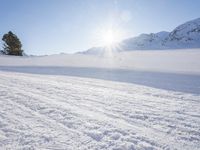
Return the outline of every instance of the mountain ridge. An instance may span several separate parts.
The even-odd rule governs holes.
[[[154,50],[175,49],[181,49],[196,48],[200,48],[200,18],[198,18],[184,23],[178,26],[173,30],[171,32],[163,31],[156,33],[145,34],[141,34],[138,36],[129,38],[122,41],[117,44],[120,45],[120,48],[113,48],[113,51],[122,51],[143,50]],[[106,50],[106,47],[94,47],[79,53],[84,54],[93,54],[91,55],[100,54],[104,54]]]

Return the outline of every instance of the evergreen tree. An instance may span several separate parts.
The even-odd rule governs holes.
[[[10,31],[6,34],[4,34],[2,39],[5,43],[4,44],[4,48],[3,46],[4,50],[4,53],[8,55],[11,55],[22,56],[23,52],[22,48],[21,50],[22,46],[22,45],[18,37]]]

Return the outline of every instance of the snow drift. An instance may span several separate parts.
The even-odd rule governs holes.
[[[0,70],[26,73],[37,74],[52,75],[73,76],[89,78],[101,79],[113,81],[117,81],[129,83],[139,84],[161,89],[177,91],[198,94],[200,94],[200,49],[193,49],[191,50],[177,50],[155,51],[156,50],[148,51],[139,51],[127,52],[115,53],[108,57],[101,57],[90,55],[70,55],[64,54],[47,56],[39,57],[26,57],[4,56],[0,56]]]
[[[54,67],[58,66],[63,67],[74,67],[97,68],[109,68],[114,69],[137,70],[145,71],[164,72],[173,73],[196,74],[200,74],[200,49],[190,49],[186,50],[167,50],[163,51],[161,50],[137,51],[127,52],[113,53],[107,57],[102,57],[90,55],[74,54],[63,54],[47,56],[35,57],[26,57],[4,56],[5,55],[0,56],[0,66],[50,66]]]

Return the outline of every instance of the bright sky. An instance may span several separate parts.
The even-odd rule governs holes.
[[[23,48],[27,54],[31,54],[42,55],[42,54],[69,53],[86,50],[94,46],[99,46],[104,44],[114,37],[118,41],[129,37],[136,36],[142,33],[147,33],[163,31],[170,31],[180,24],[190,20],[195,19],[200,17],[200,0],[123,0],[0,0],[0,36],[1,36],[11,30],[20,38],[23,45]],[[113,36],[109,36],[111,32],[115,32]]]

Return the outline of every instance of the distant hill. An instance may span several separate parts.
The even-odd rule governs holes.
[[[130,38],[123,41],[119,43],[120,47],[121,48],[115,49],[112,50],[117,51],[122,51],[143,50],[152,50],[173,49],[179,49],[196,48],[200,48],[200,18],[194,20],[192,20],[185,23],[177,27],[171,32],[162,31],[162,32],[147,34],[142,34],[136,37]],[[86,51],[79,53],[86,54],[94,54],[92,55],[99,54],[103,54],[105,50],[105,47],[94,47]]]

